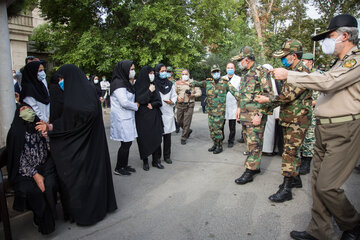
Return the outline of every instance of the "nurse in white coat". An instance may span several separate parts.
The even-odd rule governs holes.
[[[163,140],[163,151],[164,161],[169,164],[173,163],[170,157],[171,153],[171,133],[175,131],[176,129],[174,117],[174,109],[177,98],[175,87],[173,83],[167,79],[167,75],[166,66],[162,64],[158,64],[155,68],[155,72],[156,76],[155,83],[156,88],[158,89],[163,103],[160,109],[162,113],[162,119],[164,127]]]
[[[129,151],[133,140],[134,140],[138,137],[135,122],[135,113],[138,109],[139,104],[134,102],[135,98],[135,90],[133,86],[133,83],[135,75],[135,67],[132,61],[124,60],[117,63],[115,66],[110,87],[111,108],[110,119],[110,138],[116,141],[120,141],[121,145],[118,151],[117,162],[114,172],[117,175],[129,175],[136,170],[128,165]]]
[[[280,107],[281,106],[277,107],[273,110],[273,115],[268,115],[264,133],[263,146],[262,152],[266,154],[273,155],[275,139],[275,119],[279,118]],[[275,96],[279,95],[278,94],[274,79],[272,78],[271,77],[272,87]],[[274,68],[269,64],[264,64],[263,67],[269,70],[271,70]]]
[[[234,143],[236,128],[236,118],[237,102],[234,96],[229,92],[228,91],[226,98],[226,106],[225,119],[229,120],[229,132],[230,130],[228,141],[228,146],[229,148],[233,147]],[[226,67],[227,76],[222,77],[226,79],[239,91],[241,78],[239,76],[235,75],[235,65],[231,62],[229,62]]]

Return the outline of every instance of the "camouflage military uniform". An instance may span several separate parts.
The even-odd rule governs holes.
[[[284,151],[282,155],[282,175],[288,177],[296,177],[299,173],[300,162],[299,151],[305,137],[307,130],[311,124],[312,108],[312,91],[303,88],[295,87],[292,85],[285,82],[283,86],[281,94],[270,98],[274,108],[275,107],[280,105],[280,121],[283,128],[284,140]],[[308,68],[304,65],[302,61],[299,61],[297,65],[292,69],[288,70],[303,72],[303,71],[310,72]]]
[[[190,86],[205,88],[207,97],[206,100],[207,105],[206,107],[208,114],[208,122],[210,133],[211,138],[216,145],[221,145],[224,138],[223,128],[224,129],[225,110],[226,104],[225,106],[227,92],[231,92],[237,100],[239,100],[238,93],[235,87],[232,86],[227,80],[222,78],[216,83],[213,78],[208,78],[203,81],[193,81]]]
[[[243,129],[243,133],[248,153],[249,153],[245,163],[245,168],[252,170],[258,170],[260,167],[262,153],[263,137],[266,121],[267,110],[265,106],[254,101],[254,98],[258,95],[263,95],[268,96],[272,95],[271,78],[268,71],[254,62],[253,66],[248,71],[244,76],[240,86],[240,119]],[[252,125],[252,120],[256,115],[263,116],[260,125],[256,126]]]
[[[315,140],[315,134],[314,132],[316,124],[316,120],[315,116],[314,111],[312,111],[311,122],[311,124],[306,133],[306,135],[300,151],[301,153],[300,155],[303,157],[308,157],[312,158],[313,156]],[[317,91],[313,91],[312,97],[313,101],[316,101],[317,100],[319,96],[319,92]]]

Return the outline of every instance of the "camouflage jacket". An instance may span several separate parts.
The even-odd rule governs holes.
[[[273,108],[280,106],[280,119],[282,126],[287,125],[290,123],[302,125],[305,124],[310,124],[309,119],[312,114],[312,91],[304,88],[296,87],[291,84],[284,82],[281,93],[277,96],[273,96],[270,98],[272,107]],[[297,65],[292,69],[287,69],[289,70],[301,72],[310,72],[310,70],[304,65],[302,61],[299,61]]]
[[[229,91],[239,102],[239,93],[236,89],[228,80],[223,78],[219,79],[218,84],[211,78],[207,78],[206,80],[200,81],[193,81],[189,86],[197,87],[201,87],[205,89],[207,97],[206,98],[207,107],[208,113],[213,115],[220,116],[224,116],[226,107],[226,96]]]
[[[270,97],[270,95],[273,95],[272,88],[271,77],[267,69],[266,69],[261,66],[254,63],[252,67],[244,75],[240,85],[240,107],[241,111],[240,115],[240,119],[243,124],[252,124],[251,122],[254,117],[259,114],[266,115],[268,111],[267,106],[261,104],[254,101],[254,98],[258,95],[264,95]]]

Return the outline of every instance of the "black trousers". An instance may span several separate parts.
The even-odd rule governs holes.
[[[235,136],[236,130],[236,120],[234,119],[230,119],[229,122],[229,129],[230,133],[229,134],[228,143],[234,143]]]
[[[164,159],[168,159],[170,158],[171,150],[171,133],[167,134],[164,134],[163,137],[163,151]],[[161,150],[160,153],[161,154]],[[159,156],[161,157],[161,155]]]
[[[274,148],[274,152],[278,152],[276,153],[281,156],[283,152],[284,148],[284,143],[283,130],[281,124],[280,126],[280,122],[277,118],[275,121],[275,137]]]
[[[123,168],[127,167],[128,166],[129,150],[132,144],[132,142],[123,142],[122,140],[121,145],[118,151],[117,160],[116,169]]]

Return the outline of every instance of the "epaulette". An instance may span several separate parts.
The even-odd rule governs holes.
[[[206,78],[206,81],[212,81],[214,79],[210,78]]]
[[[221,80],[228,82],[229,80],[225,77],[227,76],[224,76],[220,78],[223,79]]]
[[[360,54],[360,49],[359,49],[352,51],[352,54],[356,54],[354,55],[359,54]]]

